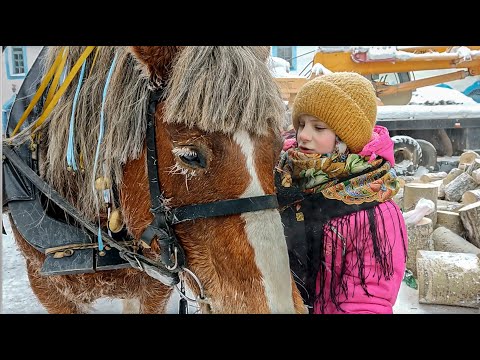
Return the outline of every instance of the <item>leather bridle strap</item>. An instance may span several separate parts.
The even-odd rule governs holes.
[[[151,91],[150,94],[147,113],[146,146],[146,155],[147,159],[149,183],[151,202],[151,207],[150,211],[155,214],[161,211],[165,211],[165,208],[163,204],[163,197],[160,190],[160,184],[158,176],[157,165],[156,135],[155,128],[155,119],[156,105],[164,96],[164,85],[161,88]]]
[[[216,201],[211,203],[198,204],[175,208],[171,211],[172,215],[172,225],[189,220],[194,220],[200,218],[206,218],[220,216],[225,216],[268,209],[278,209],[278,203],[276,195],[265,195],[253,197]]]
[[[157,165],[158,160],[156,146],[155,117],[156,107],[159,101],[162,100],[165,94],[165,84],[162,83],[160,87],[150,92],[147,114],[146,145],[146,153],[151,205],[150,211],[154,216],[154,218],[141,235],[141,240],[149,247],[154,237],[156,237],[160,247],[161,253],[160,258],[165,267],[173,272],[179,272],[185,264],[185,256],[183,250],[179,244],[174,232],[171,228],[171,222],[169,221],[168,210],[164,204],[164,198],[161,192],[158,174]]]

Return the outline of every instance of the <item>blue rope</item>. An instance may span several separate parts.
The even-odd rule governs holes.
[[[76,164],[74,152],[75,148],[74,141],[74,124],[76,107],[79,94],[83,82],[84,72],[85,74],[86,58],[82,65],[80,76],[73,102],[72,111],[70,121],[69,134],[67,150],[67,165],[71,167],[75,172],[78,169]]]
[[[100,123],[99,134],[96,151],[95,158],[93,173],[94,174],[93,181],[93,189],[95,192],[95,178],[97,171],[97,164],[100,150],[100,146],[103,139],[104,131],[104,109],[108,87],[110,82],[113,71],[114,70],[118,54],[116,53],[111,65],[106,81],[103,91],[102,100],[102,104],[100,118]],[[98,241],[99,247],[99,251],[103,251],[104,246],[103,243],[100,226],[100,216],[99,218]],[[98,199],[97,200],[97,212],[99,212]]]

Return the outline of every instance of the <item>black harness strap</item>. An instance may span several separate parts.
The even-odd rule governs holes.
[[[208,203],[184,206],[185,207],[179,207],[172,210],[172,224],[176,224],[185,221],[190,220],[220,216],[225,216],[268,209],[274,209],[278,208],[278,203],[276,195],[264,195],[253,197],[225,200],[217,201],[213,203]]]
[[[160,186],[158,177],[157,164],[156,136],[155,127],[155,119],[156,105],[164,97],[164,87],[160,88],[150,92],[149,102],[148,106],[147,115],[146,144],[146,152],[148,168],[149,185],[151,201],[151,212],[155,214],[165,210],[163,203],[163,197],[160,190]]]
[[[160,189],[160,181],[158,176],[155,123],[156,104],[163,98],[165,93],[165,87],[163,83],[159,88],[151,91],[149,99],[147,115],[146,144],[146,151],[150,193],[151,201],[151,207],[150,211],[154,214],[154,218],[152,222],[141,235],[141,238],[148,246],[156,235],[161,251],[161,261],[169,270],[179,272],[185,264],[185,258],[183,250],[179,244],[174,232],[170,227],[171,223],[167,210],[164,205],[164,199]]]

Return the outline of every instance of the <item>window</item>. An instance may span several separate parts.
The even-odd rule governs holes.
[[[278,57],[283,59],[289,62],[290,64],[290,70],[294,72],[297,68],[296,50],[297,50],[295,46],[273,46],[272,49],[272,56]]]
[[[6,50],[6,71],[8,79],[24,79],[28,71],[27,67],[26,56],[26,48],[21,46],[9,46]]]

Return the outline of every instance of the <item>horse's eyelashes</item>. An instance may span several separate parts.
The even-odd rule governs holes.
[[[191,162],[195,162],[197,159],[197,154],[195,153],[188,153],[190,154],[181,155],[180,158],[185,161],[191,163]]]
[[[189,166],[196,168],[206,168],[206,159],[204,155],[198,150],[190,147],[182,147],[180,148],[173,149],[173,153],[184,163]]]

